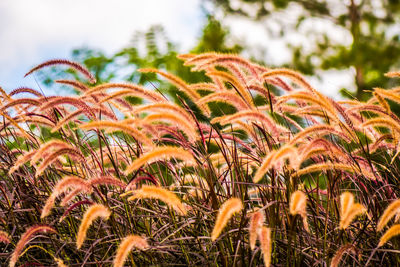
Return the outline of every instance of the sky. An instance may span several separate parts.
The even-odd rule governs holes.
[[[0,0],[0,86],[9,91],[20,86],[38,87],[33,77],[23,78],[24,74],[32,67],[46,60],[57,58],[71,58],[71,52],[74,48],[87,47],[99,49],[110,55],[129,44],[134,32],[147,30],[151,25],[160,24],[164,26],[168,36],[175,42],[180,44],[180,49],[184,51],[193,46],[205,20],[205,16],[200,7],[200,0],[111,0]]]
[[[88,47],[103,50],[108,56],[128,45],[135,31],[146,31],[151,25],[162,24],[168,36],[174,43],[179,44],[180,52],[185,53],[195,45],[206,19],[202,6],[202,0],[47,0],[0,0],[0,86],[8,91],[21,86],[28,86],[36,89],[40,86],[36,81],[34,75],[23,78],[24,74],[32,67],[49,59],[62,58],[70,59],[72,50],[76,48]],[[266,51],[265,60],[267,64],[276,65],[282,64],[290,59],[289,51],[282,41],[268,39],[264,26],[234,17],[223,19],[235,39],[243,41],[255,48]],[[352,69],[339,72],[333,71],[322,74],[322,82],[314,78],[308,78],[314,86],[329,95],[337,98],[337,91],[344,86],[352,90]],[[290,42],[297,42],[310,41],[300,34],[288,36]],[[331,26],[313,21],[309,27],[319,26],[321,31],[329,30]],[[293,17],[295,10],[287,10],[291,16],[284,14],[276,14],[277,18],[282,17],[286,18]],[[340,32],[332,31],[334,36],[344,36]],[[286,19],[285,23],[291,23]]]

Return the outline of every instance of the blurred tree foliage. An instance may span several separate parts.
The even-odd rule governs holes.
[[[189,83],[204,82],[209,81],[203,72],[191,72],[190,68],[183,65],[181,60],[177,58],[178,53],[178,49],[177,45],[171,42],[165,32],[161,25],[151,26],[146,32],[136,32],[130,45],[117,52],[113,55],[108,57],[101,51],[89,48],[82,48],[73,50],[73,60],[83,63],[95,76],[98,84],[115,80],[119,81],[123,80],[151,87],[174,98],[177,103],[183,100],[190,106],[192,110],[198,111],[197,116],[201,119],[200,113],[196,106],[183,93],[166,81],[153,73],[140,73],[136,69],[145,68],[155,68],[167,71],[179,77]],[[229,31],[217,20],[212,16],[207,16],[207,22],[203,28],[202,33],[196,45],[190,52],[198,54],[199,53],[213,51],[227,53],[240,53],[244,48],[235,42],[231,45],[228,44]],[[211,108],[215,115],[222,113],[228,114],[236,111],[233,107],[227,104],[220,103]],[[47,81],[51,82],[55,77],[50,77],[48,72],[44,75]],[[51,76],[63,76],[63,73],[53,73]],[[75,79],[79,80],[79,76],[75,73],[71,72]],[[137,103],[138,99],[130,98],[130,102]]]
[[[285,36],[288,32],[297,31],[311,18],[315,22],[323,22],[333,25],[340,31],[351,37],[350,45],[332,40],[332,32],[318,33],[318,38],[311,49],[298,45],[289,45],[293,54],[293,61],[288,65],[306,74],[315,74],[315,70],[346,69],[352,66],[355,70],[355,76],[356,92],[346,92],[343,88],[341,93],[363,99],[368,98],[368,90],[377,86],[389,88],[389,80],[382,75],[387,71],[400,68],[400,0],[394,0],[267,0],[209,0],[215,5],[222,8],[229,15],[238,15],[262,23],[267,28],[269,24],[268,20],[281,13],[279,26],[281,35]]]
[[[130,45],[122,49],[111,56],[107,56],[101,51],[90,48],[82,48],[73,50],[72,55],[74,60],[83,63],[95,76],[98,83],[110,82],[114,80],[119,81],[123,80],[152,87],[175,98],[176,102],[182,101],[179,99],[185,99],[188,105],[192,103],[179,91],[173,86],[153,73],[141,73],[136,70],[140,68],[155,68],[167,71],[178,76],[185,81],[191,83],[208,81],[203,72],[192,73],[189,67],[183,66],[182,61],[177,58],[178,53],[178,49],[177,45],[171,42],[165,32],[161,25],[151,26],[146,32],[136,32]],[[207,16],[207,22],[204,27],[196,45],[190,52],[193,53],[198,53],[214,51],[228,53],[239,53],[243,50],[242,46],[236,43],[229,45],[229,31],[217,20],[212,16]],[[60,73],[54,68],[52,73],[47,72],[43,73],[45,83],[51,83],[55,76],[65,76],[65,73]],[[230,113],[229,108],[221,104],[220,109],[226,113]],[[75,79],[79,80],[79,76],[71,72]],[[135,98],[130,101],[136,102]],[[195,109],[194,105],[190,106]]]
[[[200,82],[206,79],[203,73],[192,73],[189,68],[182,65],[182,61],[177,58],[178,52],[177,45],[171,42],[165,32],[162,26],[151,26],[146,32],[136,32],[130,45],[108,58],[103,52],[88,48],[77,49],[73,51],[73,56],[74,60],[84,63],[88,68],[96,77],[99,83],[108,82],[117,76],[120,79],[140,84],[152,83],[159,88],[165,90],[170,90],[170,85],[157,78],[156,74],[148,73],[142,73],[135,71],[140,68],[155,68],[168,71],[178,76],[189,83]],[[228,45],[228,38],[229,32],[222,24],[211,16],[208,16],[207,22],[203,29],[197,44],[190,52],[193,53],[199,53],[212,51],[228,53],[240,53],[243,49],[242,45],[236,44]],[[124,73],[120,73],[121,69]]]
[[[400,69],[400,0],[394,0],[267,0],[207,0],[215,5],[213,10],[223,10],[227,16],[239,16],[264,25],[270,38],[284,38],[291,34],[300,32],[309,41],[307,45],[301,42],[291,42],[287,44],[292,54],[292,60],[284,65],[309,75],[316,75],[318,70],[344,70],[350,67],[354,70],[354,81],[357,91],[351,92],[344,88],[340,92],[346,97],[355,97],[361,100],[369,98],[371,88],[379,86],[386,88],[392,87],[394,81],[383,77],[384,73],[390,70]],[[142,74],[134,70],[144,67],[152,67],[166,70],[189,82],[198,82],[206,79],[202,73],[190,73],[189,68],[183,66],[180,60],[176,58],[178,46],[171,42],[161,26],[153,26],[146,32],[137,32],[129,46],[111,56],[106,56],[103,52],[89,48],[82,48],[73,51],[74,60],[84,63],[96,76],[98,82],[106,82],[117,78],[141,84],[149,84],[174,95],[174,88],[161,80],[154,74]],[[209,15],[198,41],[190,52],[195,53],[210,51],[239,53],[250,47],[244,43],[236,44],[231,42],[228,29],[211,15]],[[328,25],[336,31],[322,31],[314,23]],[[264,58],[259,55],[251,60],[262,63]],[[308,30],[304,32],[305,25],[308,25]],[[337,32],[340,36],[332,37]],[[343,42],[343,35],[348,40]]]

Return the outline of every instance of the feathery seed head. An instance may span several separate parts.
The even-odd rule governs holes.
[[[230,198],[230,199],[223,203],[219,210],[215,224],[211,236],[212,241],[215,241],[218,237],[228,222],[231,217],[236,213],[242,211],[243,207],[242,201],[238,198]]]
[[[107,220],[110,215],[111,215],[111,211],[106,207],[104,205],[98,204],[93,204],[88,208],[83,217],[78,231],[76,243],[78,249],[80,249],[82,245],[86,238],[86,233],[92,223],[96,218],[100,217],[106,220]]]
[[[378,222],[377,227],[377,231],[381,231],[393,216],[394,216],[400,212],[400,200],[395,200],[397,201],[392,202],[385,210],[383,214],[381,216]]]
[[[262,212],[260,211],[256,211],[251,215],[250,219],[249,234],[249,239],[250,247],[253,251],[254,250],[256,243],[257,237],[259,236],[264,220],[264,216]]]
[[[270,267],[272,249],[271,230],[271,229],[264,226],[263,226],[260,232],[259,238],[260,240],[261,246],[261,250],[263,255],[264,261],[264,266],[266,267]]]
[[[55,229],[49,226],[45,225],[35,225],[28,228],[21,237],[16,246],[13,253],[12,252],[11,258],[9,263],[9,267],[14,267],[23,249],[27,243],[31,240],[33,236],[39,233],[45,233],[50,232],[55,233],[56,231]]]
[[[186,215],[187,212],[186,209],[179,198],[172,192],[166,189],[160,187],[154,186],[143,185],[141,189],[134,191],[134,195],[128,198],[128,202],[129,201],[137,199],[143,199],[148,198],[161,200],[171,207],[177,212],[182,215]]]
[[[400,234],[400,224],[396,224],[389,228],[380,239],[378,246],[379,247],[383,246],[383,245],[393,237]]]
[[[144,250],[148,248],[149,246],[146,240],[143,238],[137,235],[127,235],[122,241],[117,250],[113,265],[115,267],[123,267],[126,259],[129,253],[132,248],[136,248],[140,250]]]

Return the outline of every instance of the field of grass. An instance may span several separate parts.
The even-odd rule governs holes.
[[[19,88],[7,93],[1,89],[0,104],[0,266],[287,266],[397,266],[400,261],[400,224],[396,224],[400,217],[400,119],[395,111],[400,103],[400,87],[389,89],[376,88],[367,103],[354,100],[336,101],[324,95],[310,85],[302,75],[292,70],[266,68],[234,55],[208,53],[197,55],[188,54],[179,56],[194,71],[203,71],[208,78],[202,83],[190,84],[162,70],[142,69],[137,71],[158,75],[176,87],[184,97],[166,95],[157,90],[133,84],[119,83],[98,84],[84,66],[65,60],[54,60],[43,63],[26,74],[50,67],[74,69],[80,80],[58,80],[54,82],[75,88],[77,94],[68,96],[46,96],[32,88]],[[400,71],[385,74],[393,78],[400,77]]]

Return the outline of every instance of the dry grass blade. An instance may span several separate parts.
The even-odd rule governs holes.
[[[82,245],[86,238],[86,233],[92,223],[96,218],[101,217],[106,220],[107,220],[111,213],[109,209],[103,205],[99,204],[92,204],[85,213],[80,224],[77,236],[76,244],[78,249],[80,249]]]
[[[132,114],[137,114],[146,111],[166,111],[170,113],[174,113],[184,118],[191,124],[196,127],[196,122],[190,114],[185,110],[181,107],[175,104],[166,102],[162,102],[164,103],[156,103],[139,106],[135,107],[132,111]]]
[[[351,166],[352,165],[337,163],[333,164],[329,163],[321,163],[319,164],[314,164],[299,170],[295,173],[298,176],[315,172],[325,171],[336,170],[344,171],[352,173],[357,173],[357,170],[355,170],[355,167]],[[374,178],[374,176],[370,174],[366,176],[370,177],[368,178]]]
[[[230,91],[225,91],[223,92],[218,92],[210,94],[204,97],[203,97],[196,102],[196,104],[206,109],[205,104],[211,102],[225,102],[230,104],[234,106],[239,110],[242,110],[251,108],[242,98],[235,93]]]
[[[16,106],[24,104],[34,106],[39,106],[41,102],[35,99],[29,98],[18,98],[20,99],[16,99],[12,100],[0,108],[2,110],[8,109],[14,106]]]
[[[316,134],[321,136],[322,135],[329,134],[337,132],[334,126],[328,125],[316,125],[311,127],[310,127],[302,131],[297,133],[291,141],[290,139],[290,143],[293,144],[297,143],[297,142],[301,141],[305,138],[309,138],[311,134]]]
[[[42,97],[43,95],[41,93],[34,89],[25,87],[21,87],[16,89],[15,89],[11,91],[8,95],[10,97],[17,94],[24,93],[29,93],[34,95],[38,97]]]
[[[231,217],[236,213],[242,211],[243,207],[242,201],[238,198],[230,198],[230,199],[223,203],[223,204],[220,208],[218,214],[211,236],[211,240],[214,241],[216,240],[228,222]]]
[[[385,99],[377,92],[373,92],[374,98],[375,96],[381,106],[382,106],[388,114],[390,111],[391,110],[389,105]]]
[[[291,196],[289,206],[290,213],[293,215],[305,213],[306,211],[307,198],[303,191],[295,191]]]
[[[235,76],[229,74],[229,73],[223,71],[219,71],[213,70],[215,71],[210,71],[206,73],[207,76],[220,78],[228,82],[233,85],[238,92],[238,95],[240,95],[248,105],[253,106],[253,100],[251,95],[249,91],[237,80]]]
[[[9,175],[10,175],[16,171],[19,167],[28,161],[34,156],[37,151],[35,150],[31,150],[33,151],[26,152],[18,157],[13,166],[9,171]]]
[[[370,119],[361,125],[361,127],[376,126],[381,126],[396,130],[399,134],[400,132],[400,126],[397,122],[390,118],[386,117],[387,118],[379,117],[378,118],[374,118]]]
[[[277,151],[270,152],[266,158],[263,161],[255,174],[253,178],[253,182],[256,183],[260,181],[265,173],[275,164],[285,158],[289,157],[293,157],[293,154],[297,153],[296,152],[296,150],[290,145],[286,145]]]
[[[385,73],[385,76],[391,78],[400,77],[400,71],[391,71],[393,72],[389,72]]]
[[[57,80],[54,82],[62,84],[69,85],[82,92],[89,90],[89,87],[88,87],[84,84],[78,81],[74,80],[68,80],[60,79],[62,80]]]
[[[144,122],[149,124],[154,122],[161,121],[166,121],[171,122],[175,127],[175,125],[185,133],[188,137],[191,142],[195,142],[198,138],[199,137],[196,131],[196,125],[194,125],[188,122],[185,118],[180,116],[173,113],[169,113],[166,112],[162,113],[151,114],[144,118]]]
[[[244,110],[231,115],[227,115],[220,117],[215,118],[211,120],[211,123],[216,123],[227,124],[239,119],[247,119],[255,121],[262,124],[264,123],[266,127],[266,128],[271,129],[271,132],[275,135],[273,136],[277,136],[282,132],[287,132],[287,130],[277,124],[270,118],[266,115],[258,111],[252,110]]]
[[[143,185],[141,189],[134,191],[134,195],[128,198],[129,202],[130,201],[137,199],[143,199],[148,198],[161,200],[171,207],[177,212],[182,215],[186,215],[187,212],[180,199],[172,192],[166,189],[160,187]]]
[[[33,140],[34,138],[27,134],[27,132],[20,126],[19,126],[17,122],[4,112],[0,111],[0,116],[2,116],[8,120],[13,126],[17,128],[24,137],[29,140]]]
[[[59,97],[55,97],[44,103],[40,106],[40,110],[45,111],[45,110],[54,108],[60,105],[64,105],[66,104],[71,105],[77,108],[78,109],[82,109],[83,113],[89,118],[93,119],[96,117],[94,113],[93,109],[91,106],[87,105],[87,103],[80,99],[76,97],[73,97],[61,96]]]
[[[99,176],[101,177],[92,178],[89,180],[87,182],[89,186],[104,185],[112,185],[124,188],[127,186],[125,182],[120,180],[115,177],[111,176]]]

